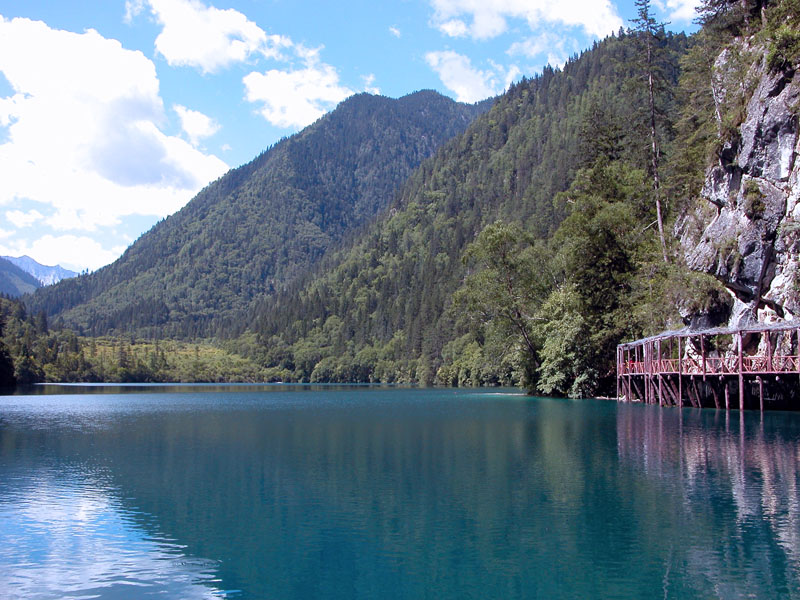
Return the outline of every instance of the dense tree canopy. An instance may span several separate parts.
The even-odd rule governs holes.
[[[649,121],[646,89],[638,84],[641,72],[635,57],[640,48],[635,34],[609,38],[568,63],[561,72],[547,69],[540,76],[517,83],[465,132],[414,173],[390,212],[351,246],[325,258],[319,269],[287,290],[264,299],[256,311],[254,357],[284,378],[307,379],[309,366],[291,359],[335,317],[337,334],[335,344],[312,343],[319,360],[348,364],[367,347],[372,350],[368,379],[435,381],[447,383],[523,383],[535,388],[539,377],[541,336],[532,335],[538,326],[532,316],[547,297],[560,262],[573,260],[577,285],[595,286],[589,277],[593,251],[608,256],[608,271],[596,271],[597,282],[620,261],[633,260],[604,246],[617,238],[601,229],[612,209],[592,211],[575,208],[593,185],[596,202],[628,202],[615,210],[624,218],[654,219],[651,188],[643,186],[649,165]],[[688,44],[685,36],[657,36],[659,68],[677,84],[677,62]],[[594,299],[582,288],[582,303],[594,309],[612,294],[600,286]],[[673,120],[677,104],[658,97],[657,105]],[[596,222],[595,237],[577,235]],[[664,127],[657,134],[670,142],[671,128]],[[574,232],[557,234],[564,221]],[[590,263],[582,272],[578,269],[580,258]],[[595,359],[608,345],[604,345],[588,358]],[[565,249],[583,243],[570,256]]]

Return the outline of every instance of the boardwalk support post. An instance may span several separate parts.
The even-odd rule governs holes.
[[[744,388],[743,365],[743,337],[741,331],[737,332],[738,348],[738,370],[739,392],[739,409],[744,411]]]

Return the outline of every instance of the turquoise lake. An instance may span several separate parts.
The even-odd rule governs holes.
[[[513,390],[469,390],[277,385],[263,386],[39,386],[29,394],[0,396],[0,595],[3,599],[98,598],[107,599],[462,598],[800,598],[800,414],[701,410],[527,397]]]

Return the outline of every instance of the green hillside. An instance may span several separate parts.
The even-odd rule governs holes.
[[[638,36],[625,35],[607,39],[566,64],[562,72],[547,69],[539,76],[521,81],[506,93],[460,137],[452,141],[414,173],[392,209],[351,247],[327,258],[314,276],[264,300],[257,310],[250,351],[280,379],[339,381],[399,380],[431,382],[460,383],[525,382],[524,368],[502,361],[514,354],[500,350],[484,355],[488,331],[468,321],[465,307],[452,304],[454,295],[480,261],[464,262],[465,251],[483,229],[499,220],[518,224],[512,254],[551,239],[567,216],[574,213],[577,196],[586,194],[582,182],[587,170],[600,164],[605,171],[597,177],[624,177],[625,181],[608,183],[615,200],[629,204],[628,214],[648,224],[653,218],[647,174],[649,147],[646,89],[641,83]],[[660,117],[659,138],[664,147],[670,143],[677,107],[673,94],[679,73],[678,62],[689,44],[685,35],[659,35],[659,69],[667,85],[657,98]],[[533,279],[548,277],[547,261],[559,248],[540,248],[544,255],[529,263]],[[446,370],[472,353],[484,364],[452,378]],[[529,298],[530,311],[547,297]],[[573,185],[575,199],[563,193]]]
[[[444,142],[463,131],[475,117],[490,107],[488,101],[477,105],[460,104],[431,91],[421,91],[396,100],[362,93],[343,102],[338,108],[298,134],[280,142],[249,163],[231,171],[199,193],[184,209],[164,220],[136,241],[119,260],[95,273],[59,283],[34,295],[28,302],[32,312],[44,312],[85,334],[134,333],[143,336],[192,338],[231,334],[245,325],[244,314],[255,296],[272,292],[302,273],[346,234],[365,223],[391,202],[398,188],[420,162],[431,155]]]

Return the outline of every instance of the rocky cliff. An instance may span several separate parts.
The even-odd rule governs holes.
[[[726,135],[724,117],[717,113],[721,141],[714,164],[707,169],[701,199],[692,213],[679,222],[678,230],[685,259],[691,269],[712,274],[728,289],[732,300],[714,325],[740,326],[754,321],[767,322],[800,317],[800,270],[797,263],[800,250],[800,172],[798,128],[798,113],[800,109],[800,76],[795,75],[795,67],[776,71],[768,67],[766,50],[746,47],[746,42],[741,44],[753,59],[744,76],[740,75],[734,92],[731,74],[731,49],[726,50],[715,60],[714,99],[721,102],[732,93],[740,93],[743,112],[741,123]]]

